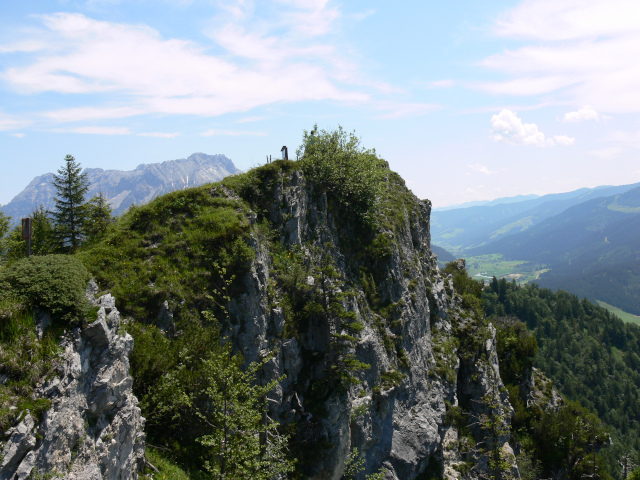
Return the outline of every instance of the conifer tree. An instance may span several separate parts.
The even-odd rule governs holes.
[[[106,229],[114,220],[112,213],[112,209],[103,193],[101,192],[93,196],[86,204],[86,211],[85,232],[89,242],[98,239],[104,233]]]
[[[81,167],[70,154],[65,159],[65,165],[58,170],[58,175],[54,175],[53,183],[58,195],[54,197],[55,207],[53,217],[56,234],[61,250],[66,251],[74,251],[82,242],[85,235],[84,227],[86,218],[85,196],[89,187],[89,183],[86,173],[81,173]]]

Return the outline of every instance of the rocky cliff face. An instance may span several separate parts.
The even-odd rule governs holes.
[[[357,458],[364,468],[353,477],[359,480],[378,471],[385,480],[406,480],[440,477],[470,480],[491,475],[497,467],[515,477],[519,475],[508,439],[511,409],[499,373],[494,329],[473,312],[454,288],[452,275],[464,269],[464,262],[444,275],[431,251],[429,228],[430,203],[413,197],[396,174],[389,170],[377,226],[366,228],[346,205],[315,189],[293,162],[272,163],[254,175],[204,188],[185,199],[163,219],[157,208],[161,200],[122,220],[124,228],[137,228],[130,237],[140,244],[126,246],[139,262],[121,262],[113,278],[102,278],[102,286],[136,274],[131,268],[157,263],[156,252],[186,251],[198,261],[198,283],[182,278],[182,285],[196,285],[200,293],[192,296],[184,289],[162,290],[161,277],[147,277],[138,285],[149,290],[144,296],[138,290],[124,301],[124,308],[148,313],[168,336],[181,336],[180,321],[192,321],[204,307],[203,278],[219,274],[211,249],[241,244],[253,250],[248,270],[228,273],[235,276],[226,318],[221,327],[248,364],[274,354],[260,371],[260,382],[285,377],[270,394],[269,417],[278,421],[291,436],[290,446],[301,477],[317,480],[340,480],[350,459]],[[131,348],[131,337],[116,335],[119,318],[111,296],[102,296],[99,319],[66,342],[62,375],[41,387],[41,394],[51,397],[53,405],[41,422],[27,418],[10,433],[3,460],[7,478],[24,478],[31,470],[58,471],[70,478],[133,478],[143,454],[143,420],[130,391],[127,355]],[[239,236],[225,244],[209,243],[205,235],[187,237],[183,223],[196,218],[228,219],[233,214],[241,220],[229,221]],[[100,258],[110,261],[122,252],[115,237],[104,248],[119,249]],[[149,219],[170,224],[170,230],[155,230]],[[139,297],[145,297],[146,309],[132,308]],[[148,306],[151,300],[160,302],[155,313]]]
[[[131,391],[132,379],[129,373],[129,355],[133,347],[133,338],[129,335],[118,335],[120,318],[112,295],[105,295],[94,301],[99,307],[98,319],[83,329],[76,329],[62,344],[61,362],[58,374],[41,385],[36,393],[37,397],[50,399],[51,407],[40,420],[27,414],[19,424],[6,433],[6,441],[1,449],[0,480],[20,480],[30,478],[62,478],[66,480],[135,479],[144,461],[144,419],[141,415],[137,400]]]
[[[358,243],[358,231],[346,212],[332,209],[326,194],[317,194],[299,171],[280,173],[270,185],[270,195],[260,212],[277,231],[276,246],[256,230],[251,240],[256,256],[250,271],[243,280],[245,293],[231,300],[229,332],[247,362],[257,360],[266,349],[279,352],[266,368],[265,379],[287,376],[273,395],[271,414],[285,424],[296,424],[295,442],[304,475],[317,480],[340,480],[350,453],[357,449],[366,467],[358,477],[381,470],[386,480],[416,479],[426,471],[449,478],[474,478],[491,468],[488,446],[493,444],[518,477],[517,468],[508,440],[511,409],[500,377],[493,326],[481,327],[462,306],[461,298],[454,292],[451,277],[442,276],[430,247],[429,223],[430,201],[420,201],[407,192],[403,201],[390,206],[385,215],[394,215],[393,226],[383,230],[372,242],[384,246],[367,256],[363,251],[371,242]],[[493,434],[477,425],[485,418],[499,425]],[[464,426],[449,419],[449,412],[465,411]],[[323,313],[296,316],[296,309],[317,307]],[[219,186],[211,194],[235,197],[233,192]],[[276,262],[283,250],[288,263]],[[402,183],[398,191],[407,191]]]

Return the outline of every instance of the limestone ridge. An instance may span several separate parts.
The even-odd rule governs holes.
[[[6,433],[7,442],[2,446],[0,480],[22,480],[38,474],[53,474],[66,480],[122,480],[135,479],[144,462],[144,420],[138,407],[138,401],[131,391],[132,379],[129,373],[129,355],[133,347],[133,339],[129,334],[119,335],[120,315],[110,294],[104,295],[96,300],[92,293],[98,292],[94,282],[88,291],[88,297],[99,307],[97,320],[84,328],[77,328],[63,341],[59,375],[48,380],[37,389],[36,396],[51,399],[51,408],[45,412],[41,422],[27,414],[19,424]]]
[[[271,244],[256,228],[250,240],[256,255],[249,272],[243,277],[244,293],[231,300],[229,333],[247,362],[258,360],[265,350],[278,351],[265,370],[265,380],[286,375],[284,382],[273,393],[270,415],[284,423],[297,425],[294,439],[304,476],[316,480],[340,480],[349,452],[357,448],[365,462],[365,470],[356,478],[384,469],[386,480],[412,480],[429,470],[449,478],[477,478],[488,472],[479,447],[464,448],[464,441],[458,441],[459,427],[446,418],[449,409],[462,408],[469,412],[470,424],[483,413],[501,418],[504,425],[499,442],[516,478],[518,474],[508,432],[512,410],[499,374],[494,327],[489,326],[480,332],[481,342],[461,348],[459,334],[472,320],[461,306],[462,300],[454,291],[451,276],[444,277],[430,248],[429,220],[431,205],[428,200],[420,201],[408,191],[397,175],[390,173],[405,200],[399,213],[396,204],[395,227],[383,228],[382,237],[392,241],[371,269],[373,286],[367,289],[362,274],[364,266],[352,244],[358,233],[345,212],[330,207],[326,194],[317,194],[300,171],[280,171],[268,184],[269,197],[260,201],[261,211],[250,215],[255,227],[260,213],[279,233],[278,243],[298,258],[306,273],[301,282],[301,295],[338,299],[343,313],[331,314],[326,322],[310,320],[299,326],[296,334],[286,334],[289,317],[287,293],[275,287],[277,273]],[[345,351],[370,367],[350,373],[360,381],[339,389],[328,373],[337,368],[336,341],[351,336]],[[331,258],[336,272],[331,279],[318,272],[326,258]],[[211,194],[238,198],[236,193],[224,187],[214,187]],[[472,434],[481,442],[483,432],[471,426]],[[490,407],[484,399],[492,395],[497,399]],[[354,334],[354,324],[364,327]],[[349,325],[341,317],[353,320]]]
[[[88,168],[84,170],[87,174],[90,185],[87,199],[100,192],[104,193],[112,207],[115,215],[119,215],[133,204],[140,205],[148,202],[159,195],[184,188],[193,187],[220,180],[227,176],[239,172],[232,161],[222,154],[210,155],[202,153],[194,153],[186,159],[172,160],[160,163],[142,164],[132,171],[106,170],[99,168]],[[52,172],[36,177],[28,186],[6,205],[1,208],[6,215],[12,216],[14,223],[19,223],[19,219],[28,215],[41,204],[47,209],[52,209],[55,190],[51,183],[53,179]]]

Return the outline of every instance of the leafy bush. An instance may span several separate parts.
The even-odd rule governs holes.
[[[321,192],[326,192],[330,201],[335,200],[341,208],[353,216],[363,224],[374,226],[385,169],[385,163],[377,157],[375,150],[364,149],[360,145],[359,139],[352,133],[347,134],[341,127],[331,132],[323,130],[317,131],[317,124],[310,133],[305,131],[303,137],[303,143],[297,153],[302,156],[301,165],[304,173]]]
[[[45,256],[33,256],[22,259],[0,270],[0,295],[5,296],[11,293],[29,308],[39,308],[50,313],[54,320],[69,322],[81,320],[89,311],[90,307],[85,297],[86,286],[90,277],[88,271],[79,259],[66,255],[47,255]]]

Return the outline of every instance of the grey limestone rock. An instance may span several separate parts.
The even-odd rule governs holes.
[[[39,397],[50,399],[52,405],[38,424],[29,414],[10,432],[9,439],[2,449],[1,480],[25,479],[34,472],[55,474],[66,480],[96,480],[100,479],[121,480],[135,479],[144,462],[144,421],[132,390],[132,379],[129,373],[129,355],[133,347],[133,338],[129,335],[118,335],[116,329],[121,321],[112,296],[99,297],[96,303],[100,308],[97,320],[83,329],[78,328],[63,341],[62,360],[59,375],[46,381],[36,392]]]
[[[442,277],[430,248],[429,219],[431,202],[416,200],[414,207],[404,215],[404,226],[396,231],[382,233],[392,241],[392,254],[380,273],[377,285],[381,304],[394,304],[393,327],[375,311],[362,288],[359,275],[350,269],[340,238],[354,234],[347,218],[338,229],[335,214],[329,211],[326,194],[316,194],[298,171],[281,175],[275,182],[273,198],[267,210],[272,222],[280,227],[280,243],[302,256],[306,265],[322,263],[319,255],[331,255],[338,274],[352,293],[346,296],[347,287],[307,273],[299,280],[309,292],[324,290],[340,296],[343,307],[363,327],[349,353],[370,367],[356,373],[359,382],[345,391],[331,389],[327,374],[332,370],[330,346],[334,336],[349,334],[336,319],[328,324],[311,320],[294,336],[284,337],[287,313],[278,300],[278,293],[267,288],[276,284],[271,275],[271,261],[265,245],[255,236],[250,242],[256,254],[249,273],[243,279],[245,293],[233,299],[229,308],[231,321],[228,327],[235,346],[248,362],[257,360],[265,348],[278,352],[264,369],[265,381],[287,375],[272,396],[275,401],[270,403],[270,416],[284,423],[295,421],[297,426],[295,441],[301,451],[301,469],[306,478],[317,480],[341,479],[350,452],[357,448],[366,469],[355,477],[360,480],[367,474],[383,469],[386,480],[412,480],[421,475],[429,466],[453,479],[454,465],[464,461],[459,453],[444,451],[457,441],[457,431],[444,423],[448,403],[457,407],[459,398],[478,400],[489,390],[502,390],[493,329],[474,361],[462,362],[454,349],[443,357],[441,343],[452,344],[453,322],[464,323],[460,297],[455,294],[451,278]],[[511,407],[505,397],[499,397],[508,423]],[[406,358],[401,362],[397,351],[402,351]],[[465,269],[464,260],[457,262],[460,269]]]

